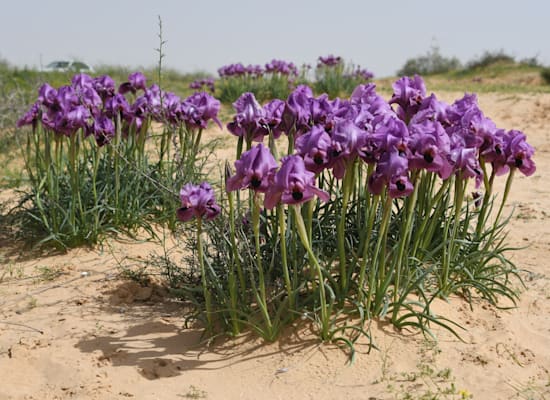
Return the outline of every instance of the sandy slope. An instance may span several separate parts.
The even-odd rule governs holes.
[[[281,342],[268,345],[246,336],[234,341],[217,340],[209,346],[200,344],[200,332],[183,328],[184,309],[181,304],[169,299],[161,288],[144,288],[118,278],[117,261],[134,255],[148,256],[154,245],[114,243],[97,250],[76,249],[67,255],[24,259],[7,246],[0,250],[0,277],[5,273],[0,289],[0,399],[167,399],[188,398],[233,399],[402,399],[440,393],[437,398],[457,399],[473,395],[475,399],[550,399],[550,282],[548,272],[550,256],[550,187],[545,179],[550,179],[550,95],[487,94],[480,96],[481,107],[500,127],[523,129],[536,149],[537,173],[530,178],[517,177],[508,205],[517,209],[510,225],[509,241],[511,245],[529,247],[514,254],[514,260],[522,269],[526,287],[517,308],[504,311],[479,302],[472,310],[459,298],[437,304],[438,311],[466,327],[462,342],[445,332],[438,331],[439,343],[433,344],[414,332],[395,332],[390,326],[379,323],[371,325],[373,338],[380,349],[369,352],[366,342],[358,345],[359,354],[353,366],[346,365],[346,354],[330,345],[321,345],[303,329],[289,332]],[[444,92],[441,97],[450,102],[461,94]],[[47,270],[61,273],[52,280],[43,280]],[[443,394],[452,384],[459,395]]]

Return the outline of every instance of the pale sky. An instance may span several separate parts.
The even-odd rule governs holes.
[[[550,0],[462,0],[458,1],[430,0],[405,1],[297,0],[172,0],[20,0],[16,1],[0,0],[0,57],[15,65],[39,67],[57,59],[78,58],[93,65],[110,64],[136,68],[153,66],[157,63],[158,31],[158,15],[162,17],[166,52],[165,65],[183,72],[207,71],[215,74],[218,67],[229,63],[264,64],[274,58],[315,65],[318,56],[334,54],[370,70],[378,77],[393,75],[409,58],[424,54],[436,43],[444,56],[455,56],[464,62],[489,50],[503,50],[519,59],[537,56],[542,63],[550,65]]]

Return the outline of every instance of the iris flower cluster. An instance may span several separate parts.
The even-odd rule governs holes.
[[[86,136],[94,136],[99,146],[109,143],[114,138],[117,115],[120,115],[122,123],[122,133],[126,135],[138,131],[149,121],[174,124],[184,124],[191,127],[206,127],[210,119],[220,124],[217,115],[221,103],[205,92],[196,93],[183,100],[171,92],[163,92],[156,84],[146,87],[146,78],[141,72],[129,74],[128,81],[123,83],[117,88],[113,79],[106,75],[94,78],[82,73],[74,76],[70,84],[56,89],[46,83],[40,87],[38,99],[18,122],[18,126],[31,125],[35,127],[40,124],[47,130],[69,137],[81,129]]]
[[[311,186],[312,176],[321,174],[325,170],[331,170],[334,178],[341,179],[357,158],[374,167],[368,182],[368,189],[373,194],[381,194],[385,189],[392,198],[408,196],[413,192],[412,175],[421,170],[436,173],[443,181],[453,174],[463,179],[474,178],[478,187],[484,179],[484,171],[479,162],[491,163],[498,176],[516,168],[528,177],[536,171],[532,158],[534,150],[527,142],[524,134],[518,130],[503,131],[480,111],[475,95],[466,95],[449,106],[432,95],[427,96],[423,80],[419,76],[402,78],[393,84],[394,93],[388,103],[378,95],[373,84],[358,86],[348,100],[337,99],[329,100],[326,95],[314,97],[309,86],[300,86],[291,93],[286,102],[275,100],[261,107],[252,93],[244,93],[234,104],[236,115],[227,127],[236,136],[244,136],[252,141],[261,142],[271,131],[277,138],[282,132],[293,135],[295,154],[282,160],[282,170],[288,162],[295,165],[293,175],[301,180],[302,184],[296,185],[287,179],[276,179],[275,169],[264,170],[265,165],[273,165],[273,155],[261,144],[250,150],[255,157],[246,152],[238,162],[237,175],[232,181],[246,181],[245,174],[262,178],[262,187],[268,187],[265,174],[271,171],[271,180],[281,185],[290,193],[298,189],[302,192]],[[304,201],[312,196],[295,194],[293,202]],[[235,189],[236,185],[230,185],[229,190]],[[265,203],[273,205],[271,200]]]
[[[206,88],[210,93],[214,93],[215,91],[215,83],[214,78],[203,78],[194,81],[189,84],[189,88],[198,91],[202,91]]]
[[[388,101],[378,94],[374,84],[357,85],[348,99],[315,96],[310,86],[300,85],[285,100],[275,99],[261,106],[252,92],[243,93],[233,104],[235,115],[226,127],[238,140],[234,171],[226,165],[225,191],[229,206],[221,237],[213,236],[212,242],[226,246],[225,251],[217,250],[209,254],[221,265],[203,281],[207,317],[216,312],[225,315],[217,322],[230,324],[232,333],[238,334],[244,315],[249,316],[246,324],[268,340],[274,340],[279,330],[287,321],[283,315],[312,315],[322,340],[339,340],[333,335],[347,327],[334,327],[337,312],[357,303],[357,317],[369,319],[387,315],[397,327],[416,326],[426,331],[428,323],[436,323],[454,332],[451,326],[431,313],[430,304],[434,298],[461,291],[469,297],[474,290],[496,304],[497,294],[515,300],[513,289],[508,286],[508,276],[515,273],[503,252],[501,213],[515,172],[529,176],[535,172],[534,150],[521,131],[500,129],[481,110],[475,95],[467,94],[450,105],[429,94],[421,77],[402,77],[394,83],[392,96]],[[192,201],[190,186],[182,190],[183,209],[179,210],[180,220],[200,216],[199,221],[218,214],[210,190],[204,190]],[[508,177],[500,206],[492,224],[486,224],[493,205],[492,189],[495,177],[507,173]],[[466,188],[470,183],[485,190],[483,196],[467,200]],[[246,229],[240,229],[238,213],[250,213]],[[216,306],[212,306],[209,288],[220,288]],[[335,56],[322,60],[325,66],[338,62]],[[351,331],[363,331],[363,321]],[[282,157],[278,156],[286,143],[287,150]],[[247,189],[247,196],[233,193]],[[255,251],[241,249],[254,245]]]

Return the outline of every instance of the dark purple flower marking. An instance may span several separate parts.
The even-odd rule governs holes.
[[[107,116],[111,118],[116,118],[116,114],[121,114],[122,117],[126,117],[130,112],[130,106],[124,96],[120,94],[116,94],[106,100],[104,106],[104,110]]]
[[[414,189],[412,184],[409,179],[407,158],[402,156],[396,151],[389,151],[382,154],[381,158],[377,165],[375,172],[369,179],[368,188],[370,192],[377,195],[381,194],[386,187],[391,198],[401,197],[410,195]]]
[[[181,111],[183,120],[189,127],[202,129],[206,128],[210,120],[214,121],[220,128],[222,127],[221,123],[217,117],[220,109],[220,102],[206,92],[198,92],[185,99],[181,104]]]
[[[316,125],[308,132],[296,139],[296,152],[303,158],[306,169],[315,173],[318,174],[330,165],[331,138],[323,127]]]
[[[262,115],[258,120],[260,126],[266,129],[267,133],[272,132],[274,138],[277,139],[281,135],[282,131],[281,126],[282,114],[285,106],[285,102],[279,99],[274,99],[267,103],[263,106]]]
[[[523,132],[516,130],[511,130],[506,133],[505,138],[506,146],[505,150],[506,160],[506,164],[511,168],[517,168],[526,176],[530,176],[536,171],[536,167],[532,157],[534,154],[534,148],[526,142],[526,137]]]
[[[409,146],[410,151],[409,162],[410,169],[425,169],[431,172],[437,172],[442,179],[446,179],[452,174],[452,167],[447,158],[450,152],[450,140],[445,130],[437,120],[432,120],[426,119],[422,123],[410,124],[409,128],[410,135]]]
[[[271,209],[281,202],[284,204],[299,204],[311,200],[314,196],[318,196],[322,201],[329,201],[329,194],[315,187],[315,174],[305,168],[304,160],[299,155],[292,155],[282,159],[282,165],[275,175],[273,181],[266,194],[264,204],[267,209]]]
[[[226,180],[226,189],[228,192],[237,190],[247,188],[260,192],[266,192],[270,185],[270,181],[278,165],[270,151],[261,142],[258,145],[243,153],[240,159],[235,162],[236,174]]]
[[[96,142],[100,147],[106,144],[111,142],[115,135],[115,127],[112,120],[104,115],[101,115],[93,121],[91,126],[89,129],[89,133],[94,135]]]
[[[39,120],[41,111],[41,102],[37,100],[30,108],[17,122],[17,127],[21,127],[27,125],[31,125],[35,127]]]
[[[264,111],[256,99],[253,93],[247,92],[241,95],[233,104],[236,114],[231,122],[227,126],[228,129],[234,136],[245,137],[247,141],[262,141],[264,136],[267,132],[265,128],[261,126],[260,121],[264,116]]]
[[[398,80],[392,85],[394,92],[389,102],[391,104],[397,104],[398,106],[396,112],[399,117],[407,123],[411,118],[419,109],[426,94],[426,88],[423,80],[420,76],[416,75],[413,78],[409,77],[403,77]]]
[[[336,123],[331,136],[331,145],[330,149],[331,165],[334,176],[338,179],[342,179],[347,168],[359,154],[361,148],[363,148],[366,138],[366,132],[355,125],[352,121],[346,120],[341,120]]]
[[[475,187],[478,188],[483,180],[483,173],[479,163],[477,149],[465,147],[457,146],[452,148],[449,156],[449,160],[455,173],[459,175],[462,179],[475,178]]]
[[[115,82],[109,75],[104,75],[93,79],[93,87],[99,95],[104,101],[114,96],[115,94]]]
[[[187,184],[180,191],[181,208],[177,209],[177,215],[178,219],[184,222],[197,218],[209,220],[214,218],[221,212],[221,208],[216,202],[214,191],[208,183],[204,182],[199,185]]]
[[[140,72],[133,72],[128,77],[128,81],[120,85],[119,90],[119,94],[125,94],[130,92],[134,94],[139,90],[146,91],[146,77]]]

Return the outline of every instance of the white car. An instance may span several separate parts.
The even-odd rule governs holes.
[[[60,61],[54,61],[50,63],[43,68],[43,71],[48,72],[69,72],[67,71],[76,72],[85,72],[92,73],[94,72],[93,67],[83,62],[74,60],[62,60]]]

